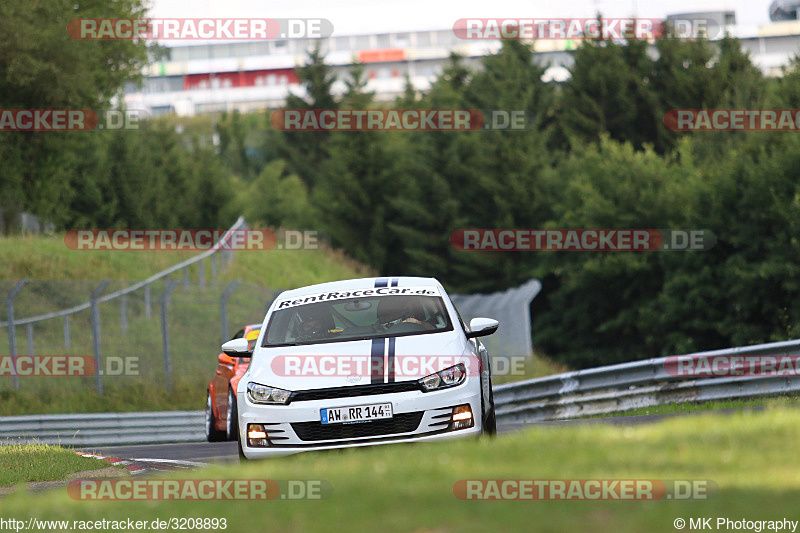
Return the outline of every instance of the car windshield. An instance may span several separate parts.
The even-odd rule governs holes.
[[[452,330],[452,325],[441,298],[437,296],[398,296],[394,295],[334,300],[294,306],[274,312],[269,322],[262,346],[269,347],[311,344],[352,340],[426,334]]]

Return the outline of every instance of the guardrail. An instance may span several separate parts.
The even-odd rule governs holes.
[[[762,397],[800,391],[800,375],[768,375],[696,378],[680,376],[668,371],[679,356],[682,360],[734,356],[791,356],[800,362],[800,340],[787,341],[652,359],[565,373],[497,386],[493,388],[498,420],[501,424],[530,424],[536,422],[622,412],[630,409],[691,401],[696,402],[752,397]],[[199,442],[204,440],[204,411],[176,411],[170,412],[87,414],[79,415],[37,415],[0,418],[0,442],[36,442],[77,446],[89,446],[175,442]]]
[[[173,412],[149,412],[14,416],[0,418],[0,444],[35,443],[78,447],[131,444],[152,444],[156,443],[204,441],[204,411],[175,411]]]
[[[631,409],[650,407],[671,403],[694,402],[768,396],[800,391],[800,373],[796,369],[783,375],[762,373],[762,375],[713,377],[682,376],[673,371],[679,359],[685,361],[739,356],[743,357],[800,356],[800,340],[788,341],[733,348],[645,360],[565,373],[497,386],[493,388],[498,420],[511,425],[623,412]]]

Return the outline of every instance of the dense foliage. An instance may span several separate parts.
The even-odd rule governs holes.
[[[797,337],[800,320],[800,245],[796,236],[800,219],[800,138],[791,132],[673,132],[664,127],[663,114],[674,108],[800,108],[800,62],[794,60],[781,79],[765,79],[732,37],[716,41],[661,39],[651,55],[646,43],[585,42],[575,53],[570,79],[562,83],[541,81],[546,69],[532,61],[533,51],[524,42],[506,41],[498,53],[484,58],[480,69],[468,69],[456,55],[423,95],[410,88],[391,105],[401,108],[526,110],[529,128],[521,131],[283,133],[271,127],[268,115],[224,114],[213,118],[214,142],[189,126],[179,135],[173,119],[151,122],[137,132],[49,133],[2,133],[0,207],[6,213],[25,208],[66,227],[220,227],[242,212],[254,223],[320,229],[350,255],[387,275],[434,275],[457,291],[487,291],[508,288],[534,276],[544,280],[544,290],[534,303],[534,343],[548,355],[577,367]],[[2,108],[101,107],[148,53],[141,45],[86,50],[89,43],[69,43],[54,56],[55,28],[41,28],[42,52],[15,42],[0,31],[0,96]],[[485,253],[456,251],[449,243],[450,233],[459,228],[637,228],[711,229],[718,244],[708,252],[533,252]],[[333,94],[334,76],[317,49],[297,72],[306,96],[291,96],[286,109],[368,108],[381,106],[368,91],[362,67],[353,67],[342,94]],[[30,4],[72,19],[72,3],[36,1]],[[10,3],[0,8],[2,23],[27,17]],[[57,76],[61,68],[79,61],[88,76]],[[33,64],[29,77],[20,74],[17,56]],[[121,17],[139,7],[115,1]]]

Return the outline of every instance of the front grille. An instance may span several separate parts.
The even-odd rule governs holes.
[[[335,440],[412,432],[418,428],[424,412],[398,413],[392,419],[382,419],[359,423],[345,423],[323,424],[319,421],[292,423],[291,426],[299,438],[304,441],[314,441]]]
[[[420,385],[415,381],[403,381],[405,382],[387,383],[383,383],[371,385],[346,386],[342,387],[296,391],[292,392],[290,402],[326,399],[346,398],[350,397],[376,395],[401,392],[417,391],[421,391]]]

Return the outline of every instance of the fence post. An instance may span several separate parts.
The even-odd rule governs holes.
[[[168,392],[172,392],[171,370],[171,366],[169,342],[167,314],[167,309],[172,291],[178,283],[177,281],[168,281],[165,291],[160,300],[161,310],[162,339],[163,343],[164,362],[166,387]]]
[[[212,268],[212,279],[216,280],[218,275],[218,267],[217,262],[218,254],[214,254],[211,256]]]
[[[188,266],[182,269],[183,273],[183,284],[184,290],[189,290],[189,279]]]
[[[27,332],[28,355],[32,356],[34,355],[33,336],[33,323],[28,323],[26,328]]]
[[[199,283],[201,290],[205,289],[205,284],[204,271],[203,260],[201,260],[197,263],[198,265],[198,275]]]
[[[150,285],[146,285],[145,288],[144,298],[145,310],[145,315],[147,319],[151,319],[151,296]]]
[[[8,295],[6,299],[7,307],[7,312],[8,332],[10,356],[13,358],[16,354],[16,350],[13,300],[27,282],[27,280],[23,279],[17,283]],[[15,390],[19,389],[18,377],[14,371],[12,374],[13,385]]]
[[[99,309],[97,300],[109,283],[109,280],[103,280],[100,284],[93,292],[90,298],[91,314],[91,325],[93,341],[93,354],[95,359],[96,375],[96,388],[99,395],[103,396],[102,371],[100,349],[100,322]]]
[[[65,349],[70,349],[71,345],[70,332],[70,328],[69,315],[65,315],[63,319],[63,327],[64,333]]]
[[[127,330],[128,326],[127,318],[126,299],[126,295],[123,294],[120,298],[120,311],[121,329],[124,334]]]
[[[220,299],[221,322],[222,334],[222,338],[221,343],[225,343],[228,339],[228,328],[227,305],[228,298],[233,291],[241,282],[237,280],[233,280],[228,286],[223,293]]]

